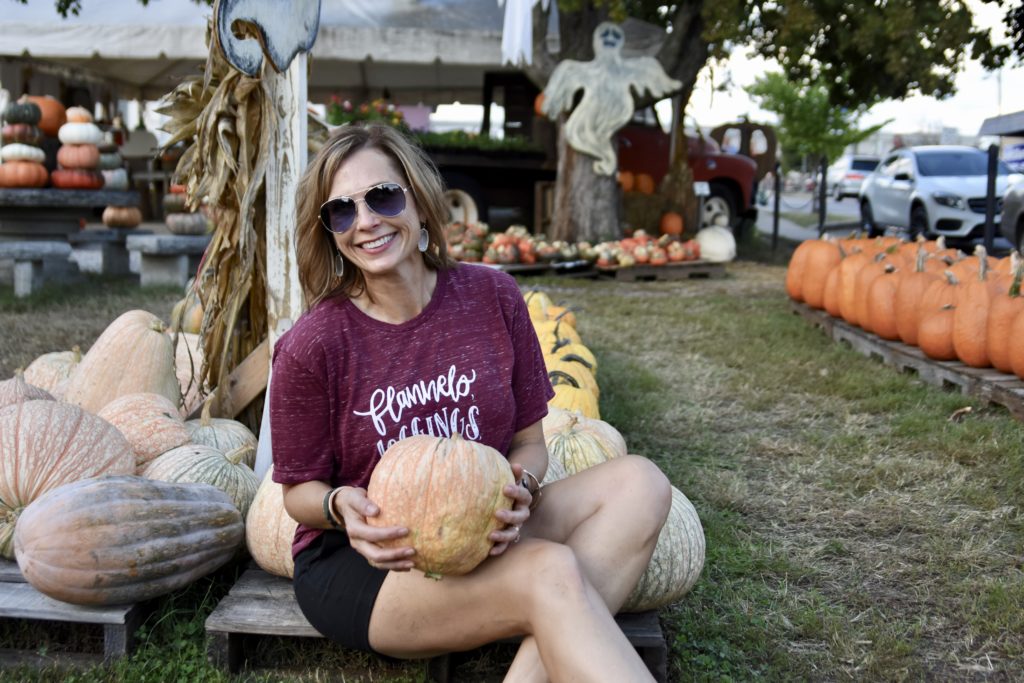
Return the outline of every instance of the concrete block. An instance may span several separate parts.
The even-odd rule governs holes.
[[[27,297],[42,286],[44,281],[42,260],[23,260],[14,262],[13,278],[14,292],[16,298],[20,298]]]

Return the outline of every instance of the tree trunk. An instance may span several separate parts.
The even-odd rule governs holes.
[[[603,241],[620,239],[622,235],[619,217],[621,197],[616,177],[597,174],[593,170],[594,159],[573,149],[566,141],[564,131],[564,116],[559,120],[558,149],[558,167],[555,191],[551,239],[571,242],[584,241],[594,244]]]

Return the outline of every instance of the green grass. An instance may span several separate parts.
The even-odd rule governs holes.
[[[725,279],[630,283],[552,278],[522,280],[523,287],[538,285],[576,310],[582,339],[599,357],[603,417],[622,431],[631,451],[649,456],[694,503],[704,526],[708,552],[704,572],[691,594],[660,611],[670,648],[670,678],[674,681],[817,681],[1020,680],[1024,665],[1024,519],[1024,426],[1003,408],[928,385],[837,344],[788,310],[780,267],[736,261]],[[267,639],[250,653],[260,669],[231,680],[206,664],[202,621],[231,584],[231,571],[163,600],[147,626],[137,654],[112,668],[78,675],[20,673],[9,680],[150,680],[417,681],[423,678],[423,662],[394,665],[314,641]],[[32,310],[13,311],[0,295],[0,355],[20,363],[33,354],[9,330],[31,327]],[[456,672],[459,681],[499,680],[512,650],[495,646],[469,657]],[[144,303],[123,291],[93,310],[89,295],[69,307],[80,319],[104,318],[115,306]],[[0,647],[24,647],[35,636],[24,627],[0,631]],[[740,254],[772,254],[761,237],[740,238]],[[44,315],[69,315],[59,297],[40,306]],[[176,292],[149,295],[160,307],[173,302]],[[955,422],[948,417],[967,405],[973,410]],[[93,641],[74,635],[64,638],[86,647]]]

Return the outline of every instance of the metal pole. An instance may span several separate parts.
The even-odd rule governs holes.
[[[818,229],[819,237],[824,235],[827,204],[827,159],[824,155],[820,158],[819,173],[819,183],[818,188],[819,202],[818,209],[819,213],[818,220]]]
[[[991,144],[988,149],[987,182],[984,240],[984,246],[988,253],[992,254],[995,235],[996,178],[998,169],[998,159],[999,149],[997,145]]]
[[[781,172],[781,164],[778,162],[774,163],[773,198],[774,207],[773,216],[772,243],[771,249],[774,254],[778,245],[780,213],[780,197],[782,189]]]

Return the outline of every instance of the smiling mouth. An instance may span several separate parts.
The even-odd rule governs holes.
[[[368,249],[373,249],[384,245],[391,241],[395,237],[395,233],[391,233],[393,234],[386,235],[373,241],[364,243],[360,245],[361,248]]]

